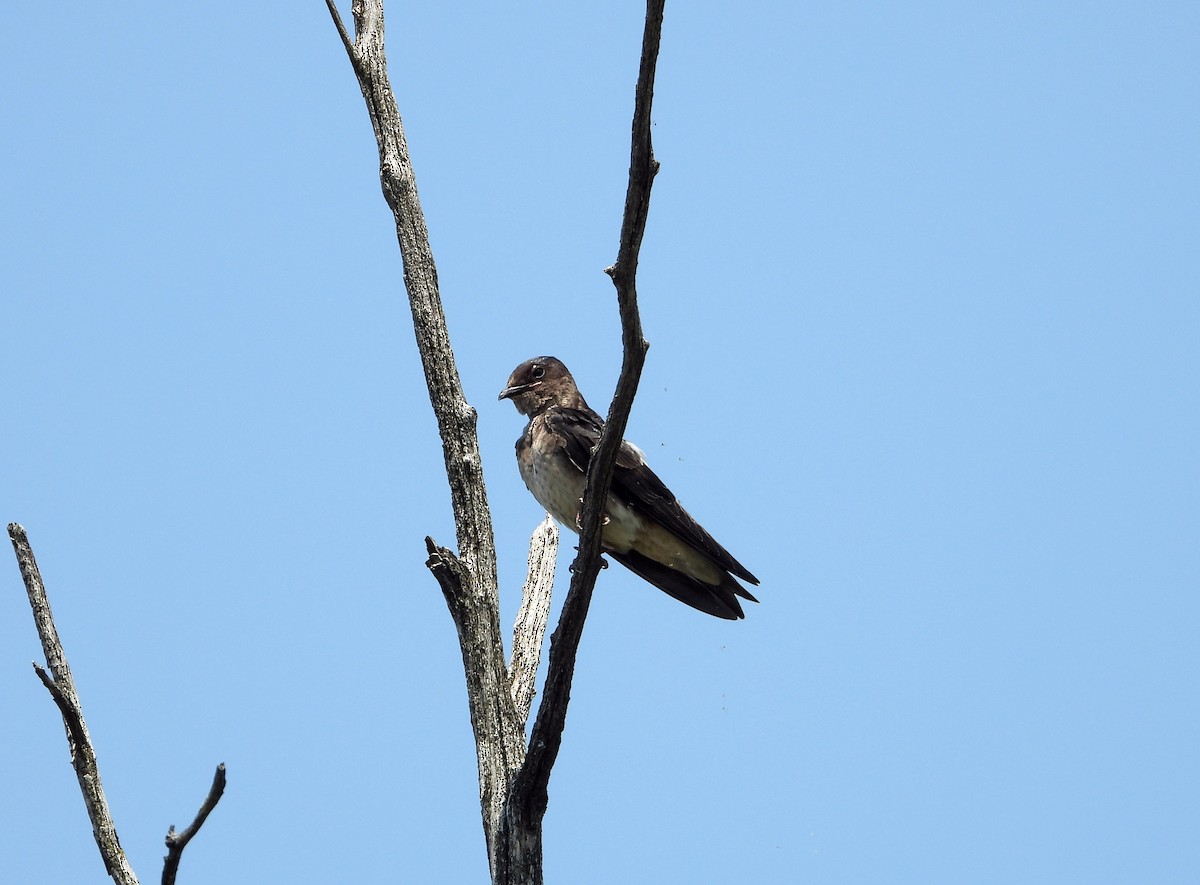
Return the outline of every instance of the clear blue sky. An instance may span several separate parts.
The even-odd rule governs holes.
[[[761,602],[738,624],[695,614],[615,567],[603,573],[583,642],[563,753],[552,778],[545,861],[550,882],[958,883],[1193,882],[1199,880],[1200,469],[1200,13],[1195,3],[673,3],[667,8],[653,131],[661,167],[641,261],[641,309],[651,351],[629,431],[692,513],[762,579]],[[121,835],[143,882],[158,881],[165,828],[190,821],[220,760],[229,766],[229,793],[184,859],[180,883],[483,882],[487,874],[459,649],[440,592],[424,567],[423,536],[453,543],[452,520],[365,108],[323,3],[19,5],[8,11],[0,63],[4,113],[0,263],[5,391],[0,518],[28,527],[76,675]],[[389,48],[464,384],[475,406],[498,533],[505,623],[515,616],[529,532],[543,516],[519,480],[511,452],[523,420],[495,396],[514,365],[540,352],[564,358],[597,409],[606,410],[620,361],[615,298],[602,269],[615,257],[643,8],[620,4],[390,4]],[[28,665],[40,652],[14,561],[0,584],[0,838],[7,882],[104,882],[55,709]]]

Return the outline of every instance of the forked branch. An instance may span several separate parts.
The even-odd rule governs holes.
[[[29,600],[47,664],[46,670],[35,663],[34,668],[62,714],[73,764],[93,831],[95,840],[108,874],[118,885],[137,885],[138,880],[122,849],[103,789],[94,748],[88,732],[69,665],[55,625],[44,583],[25,530],[18,523],[10,523],[8,530]]]
[[[664,0],[649,0],[635,107],[629,184],[617,262],[609,271],[616,286],[622,322],[623,362],[617,389],[586,487],[580,547],[564,611],[552,640],[549,671],[527,756],[524,732],[549,601],[550,582],[531,556],[530,576],[518,625],[511,668],[505,665],[499,627],[499,606],[492,531],[475,432],[475,412],[464,400],[445,325],[434,265],[400,117],[385,66],[383,0],[353,0],[354,35],[349,35],[333,0],[326,2],[365,99],[379,151],[382,190],[394,214],[416,336],[442,441],[459,541],[457,554],[427,538],[428,566],[442,589],[456,627],[463,657],[479,769],[482,812],[493,882],[535,885],[542,882],[541,825],[546,806],[546,787],[560,744],[578,645],[600,563],[600,516],[648,346],[642,336],[634,281],[655,170],[650,138],[650,114]]]
[[[176,877],[182,854],[187,845],[198,832],[223,795],[226,784],[226,766],[222,763],[217,766],[210,790],[191,825],[181,832],[177,832],[173,826],[169,827],[165,842],[169,853],[164,859],[164,868],[162,878],[162,885],[175,885]]]
[[[108,875],[119,885],[137,885],[138,880],[122,849],[104,793],[95,751],[89,734],[68,662],[54,622],[43,580],[25,530],[18,523],[10,523],[8,530],[29,600],[47,664],[46,669],[34,662],[35,673],[51,695],[63,718],[72,759],[96,842]],[[225,770],[223,764],[218,767],[212,788],[194,823],[181,834],[176,835],[172,827],[166,838],[170,854],[166,856],[162,882],[166,885],[173,885],[183,849],[197,832],[219,800],[225,786]]]

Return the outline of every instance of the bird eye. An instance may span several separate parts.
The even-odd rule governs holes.
[[[533,378],[538,379],[543,379],[545,372],[545,368],[542,366],[535,366],[531,373]]]

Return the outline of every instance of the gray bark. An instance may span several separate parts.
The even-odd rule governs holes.
[[[137,885],[138,880],[122,849],[104,792],[94,748],[83,717],[82,710],[72,674],[54,622],[47,594],[30,544],[22,526],[13,522],[7,527],[26,589],[47,664],[45,670],[35,663],[34,668],[39,678],[50,693],[63,716],[71,757],[97,845],[109,876],[119,885]]]

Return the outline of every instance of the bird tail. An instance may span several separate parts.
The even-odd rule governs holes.
[[[713,616],[732,620],[744,618],[744,613],[737,597],[756,602],[758,601],[729,574],[721,572],[721,583],[713,585],[702,582],[679,571],[631,550],[622,553],[609,550],[605,553],[647,581],[681,602]]]

